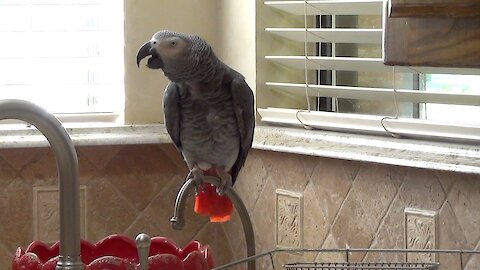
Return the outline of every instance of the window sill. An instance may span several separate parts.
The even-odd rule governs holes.
[[[315,130],[315,131],[296,128],[273,127],[269,126],[257,126],[253,146],[256,149],[308,155],[323,157],[380,163],[394,165],[459,172],[480,174],[480,146],[440,142],[431,142],[409,139],[399,139],[387,137],[332,132]],[[172,143],[163,124],[143,125],[126,125],[104,124],[100,125],[66,124],[65,126],[76,146],[148,144]],[[43,135],[35,128],[22,125],[15,125],[15,127],[0,127],[0,148],[16,148],[47,147],[48,143]]]
[[[63,124],[70,135],[74,145],[79,146],[112,145],[145,144],[171,143],[170,138],[164,126],[159,124],[147,125],[123,125],[103,123],[99,124],[72,123],[70,124]],[[23,124],[0,126],[0,148],[17,148],[46,147],[49,145],[46,139],[37,129],[32,126],[27,126]]]
[[[256,128],[256,133],[253,147],[258,149],[309,155],[332,158],[371,162],[428,169],[480,174],[480,146],[472,145],[441,142],[435,142],[368,135],[350,134],[316,130],[308,130],[296,128],[288,128],[260,126]]]

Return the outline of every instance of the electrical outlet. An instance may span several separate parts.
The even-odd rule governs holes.
[[[34,187],[33,216],[34,229],[33,232],[34,239],[42,241],[46,243],[53,243],[59,240],[60,235],[59,194],[58,186],[40,186]],[[86,240],[86,186],[82,185],[80,188],[80,220],[81,238]]]
[[[302,248],[303,244],[303,205],[302,194],[284,190],[276,189],[276,243],[277,247],[292,248]]]

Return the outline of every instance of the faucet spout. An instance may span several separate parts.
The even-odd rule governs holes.
[[[244,231],[246,241],[247,253],[247,257],[255,256],[255,241],[253,228],[251,220],[247,210],[243,202],[236,191],[231,186],[226,188],[225,195],[229,197],[238,213],[241,220]],[[179,191],[176,198],[173,217],[170,220],[172,228],[176,230],[182,230],[185,224],[184,213],[187,198],[194,190],[194,179],[188,179],[182,186]],[[216,186],[220,186],[220,181],[218,178],[210,176],[205,176],[204,180]],[[255,260],[248,261],[248,270],[256,270]]]
[[[68,133],[55,116],[33,103],[21,100],[0,100],[0,120],[7,119],[18,119],[29,123],[33,125],[46,137],[50,144],[55,155],[59,177],[60,213],[60,256],[59,261],[56,267],[57,270],[83,270],[83,265],[80,255],[80,212],[78,159],[72,142]]]

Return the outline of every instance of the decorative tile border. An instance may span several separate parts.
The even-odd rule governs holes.
[[[406,249],[437,249],[437,212],[433,211],[410,208],[405,208],[405,245]],[[436,258],[435,253],[407,253],[407,262],[422,262],[426,263],[431,262],[436,262]]]
[[[277,189],[276,192],[276,243],[277,247],[290,248],[302,248],[303,244],[303,205],[302,194],[285,190]]]
[[[59,191],[58,186],[38,186],[33,189],[34,196],[33,205],[33,240],[40,240],[46,243],[52,243],[59,240],[60,230],[59,205]],[[86,186],[82,185],[80,188],[80,219],[81,239],[87,239],[86,230],[86,222],[87,224],[86,215]]]

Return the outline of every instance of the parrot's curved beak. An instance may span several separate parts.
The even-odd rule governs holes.
[[[141,60],[148,56],[152,56],[148,59],[147,67],[151,68],[152,69],[158,69],[163,68],[163,62],[161,58],[154,48],[151,46],[152,42],[153,41],[149,41],[142,45],[142,46],[137,53],[137,66],[139,67]]]

